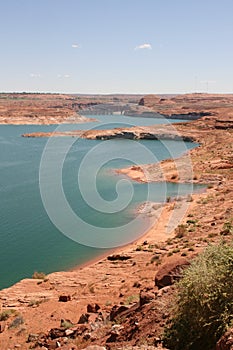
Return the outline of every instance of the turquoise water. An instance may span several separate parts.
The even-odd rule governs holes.
[[[53,131],[56,126],[20,126],[0,125],[0,172],[1,176],[0,191],[0,211],[1,215],[0,234],[0,288],[6,287],[23,278],[31,276],[34,271],[42,271],[46,273],[71,268],[96,257],[107,250],[83,245],[71,240],[58,229],[51,220],[43,205],[40,192],[39,173],[41,158],[48,140],[44,138],[22,138],[21,134],[38,131]],[[129,183],[122,177],[116,175],[112,169],[122,167],[134,163],[147,163],[151,155],[155,155],[157,160],[165,159],[171,156],[178,156],[185,151],[183,141],[167,141],[162,143],[158,141],[144,141],[138,142],[126,140],[96,141],[72,138],[72,144],[65,158],[62,171],[62,188],[72,211],[87,224],[82,230],[82,236],[87,238],[90,234],[89,227],[106,230],[128,224],[134,219],[136,206],[143,200],[165,201],[167,196],[180,195],[193,191],[191,185],[159,184],[152,184],[148,190],[148,184],[130,183],[133,187],[133,195],[130,201],[122,210],[117,210],[114,214],[104,211],[110,207],[110,202],[117,198],[117,184],[119,179],[123,180],[121,189],[123,196],[127,197]],[[77,125],[66,125],[66,129],[84,129],[92,127],[106,128],[121,127],[120,123],[128,123],[132,125],[149,125],[158,121],[120,116],[97,116],[100,122]],[[85,169],[86,173],[81,182],[88,198],[92,198],[93,193],[90,185],[94,173],[96,180],[96,187],[106,206],[99,210],[93,209],[82,196],[77,179],[81,163],[91,149],[95,149],[94,158],[90,158]],[[56,208],[56,193],[55,175],[46,179],[48,188],[55,200],[54,210],[60,210],[58,203]],[[62,156],[64,138],[57,138],[56,149],[52,150],[57,157]],[[139,236],[146,225],[146,220],[142,218],[137,224],[133,235]],[[196,144],[185,143],[188,150]],[[104,161],[103,166],[98,167],[102,160]],[[52,152],[50,164],[53,164]],[[143,154],[149,152],[149,158]],[[111,121],[110,125],[102,124]],[[129,241],[132,235],[129,231]],[[79,227],[75,227],[78,232]]]

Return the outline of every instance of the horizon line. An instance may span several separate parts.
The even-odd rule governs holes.
[[[196,94],[206,94],[210,95],[227,94],[233,94],[233,92],[215,92],[203,91],[175,92],[147,92],[145,93],[141,92],[135,93],[125,92],[127,93],[121,92],[95,92],[97,93],[90,92],[92,93],[84,92],[70,92],[40,91],[0,91],[0,94],[47,94],[68,95],[80,95],[87,96],[85,95],[91,96],[102,95],[100,96],[119,95],[127,95],[136,96],[141,95],[139,96],[152,95],[175,95]]]

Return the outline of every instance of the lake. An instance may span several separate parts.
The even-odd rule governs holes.
[[[165,202],[167,197],[192,193],[194,186],[186,184],[179,185],[170,183],[144,184],[133,182],[122,176],[116,175],[113,169],[135,164],[149,163],[172,157],[176,157],[197,145],[180,141],[149,141],[117,140],[101,141],[69,138],[24,138],[20,136],[24,133],[55,130],[57,126],[21,125],[0,125],[0,172],[1,176],[0,193],[1,197],[0,206],[1,219],[0,230],[0,288],[7,287],[25,277],[31,277],[35,271],[50,272],[69,269],[99,256],[109,249],[133,241],[149,228],[148,219],[137,214],[136,208],[142,202],[147,200]],[[63,130],[98,128],[103,129],[126,126],[160,124],[162,120],[147,118],[137,118],[121,116],[98,116],[98,122],[62,126]],[[195,190],[201,187],[196,186]]]

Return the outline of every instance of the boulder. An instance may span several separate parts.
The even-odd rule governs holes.
[[[149,303],[154,299],[155,299],[155,294],[151,292],[140,291],[142,292],[140,292],[140,296],[139,303],[140,307],[144,305],[144,304],[148,304]]]
[[[170,285],[174,284],[175,281],[179,280],[182,276],[183,270],[188,267],[190,263],[186,258],[182,257],[177,258],[177,257],[172,258],[168,260],[165,264],[163,264],[157,272],[155,278],[155,286],[156,286],[160,289]]]
[[[69,295],[60,295],[59,298],[59,302],[67,302],[71,300],[71,296]]]
[[[88,304],[87,307],[87,312],[90,313],[97,313],[98,311],[99,309],[100,311],[100,306],[97,304]]]
[[[129,309],[129,307],[123,305],[117,306],[119,305],[114,305],[111,310],[109,317],[110,321],[113,321],[117,316],[121,315],[121,314]]]
[[[65,331],[66,330],[58,328],[54,328],[50,330],[48,335],[52,340],[55,339],[66,336]]]
[[[86,314],[82,314],[80,317],[78,322],[76,323],[81,324],[88,323],[88,320],[90,316],[88,313],[84,313]]]
[[[106,343],[110,343],[115,342],[117,341],[118,333],[114,331],[113,331],[109,334],[111,335],[107,338]]]

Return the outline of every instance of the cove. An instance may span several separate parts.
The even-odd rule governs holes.
[[[0,172],[1,176],[0,193],[0,211],[1,215],[0,234],[0,288],[7,287],[25,277],[31,277],[34,271],[42,271],[46,273],[72,268],[99,256],[103,254],[106,250],[83,245],[67,238],[51,221],[43,205],[40,193],[39,172],[41,157],[48,140],[43,138],[29,139],[21,137],[22,133],[40,131],[53,131],[57,126],[22,125],[18,126],[8,125],[0,125]],[[93,209],[84,199],[80,190],[77,180],[80,164],[93,147],[99,147],[102,141],[79,139],[75,140],[66,156],[62,171],[62,186],[68,202],[74,213],[90,225],[105,229],[122,226],[131,221],[135,215],[135,209],[139,203],[147,199],[162,202],[168,197],[190,193],[193,191],[193,186],[172,184],[153,184],[148,198],[148,185],[132,182],[133,194],[131,201],[125,208],[112,214]],[[109,159],[98,171],[96,177],[96,185],[99,193],[106,203],[113,201],[118,197],[117,184],[121,177],[115,174],[111,169],[120,168],[132,164],[130,159],[135,157],[134,144],[125,140],[110,140],[107,148],[100,148],[99,158],[107,154]],[[98,128],[106,128],[121,127],[129,123],[133,126],[155,124],[155,120],[120,116],[99,116],[95,116],[100,122],[77,125],[67,125],[67,130],[75,129]],[[149,150],[158,160],[167,159],[172,155],[177,157],[184,152],[184,143],[180,141],[137,141],[142,147],[142,154],[137,154],[139,160],[143,159],[143,150]],[[88,193],[90,177],[87,176],[85,187],[87,195],[91,197],[92,192]],[[87,175],[92,175],[94,160],[85,171]],[[191,143],[185,143],[185,150],[191,149],[197,145]],[[47,180],[50,188],[54,188],[53,177]],[[138,228],[138,235],[146,223],[142,220]],[[59,155],[60,150],[59,145],[54,152]],[[88,237],[88,230],[82,234]],[[197,190],[201,186],[194,186]],[[117,157],[117,149],[119,149],[119,154]]]

